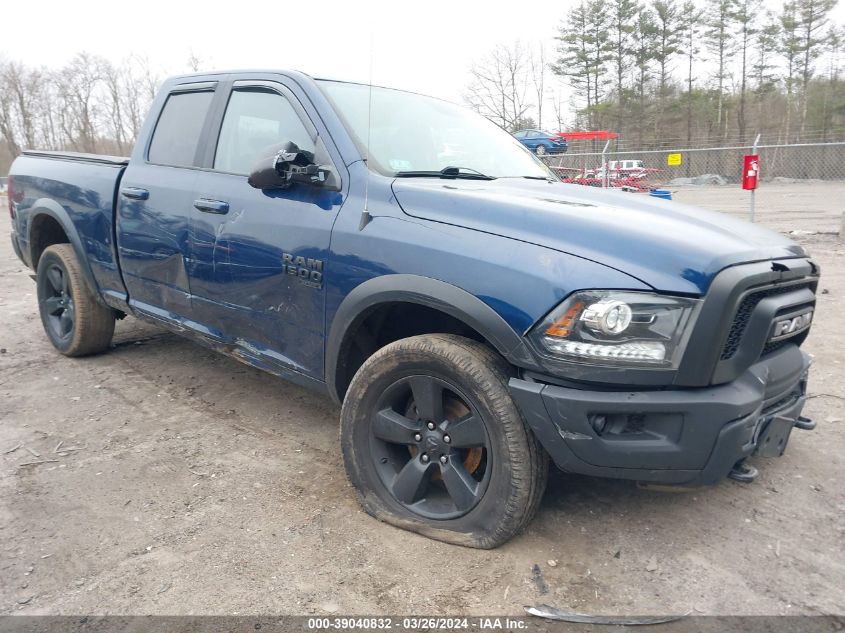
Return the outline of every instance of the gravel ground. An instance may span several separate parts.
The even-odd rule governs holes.
[[[822,266],[823,276],[814,331],[805,348],[816,356],[807,413],[820,423],[814,433],[795,431],[784,458],[755,461],[762,475],[748,486],[730,481],[688,493],[661,493],[640,489],[631,483],[553,473],[539,514],[526,533],[495,551],[477,551],[438,543],[379,523],[360,511],[343,473],[337,434],[338,410],[330,401],[130,318],[119,323],[112,352],[75,361],[56,354],[41,331],[30,273],[14,256],[7,238],[0,240],[0,452],[0,613],[53,614],[458,614],[522,614],[522,605],[543,603],[584,612],[610,614],[792,614],[845,613],[844,494],[843,486],[845,339],[840,323],[845,291],[845,245],[834,235],[843,206],[845,186],[834,187],[771,186],[759,192],[760,219],[778,229],[824,231],[799,237]],[[677,199],[742,211],[742,194],[723,188],[684,188]],[[2,215],[0,234],[8,235],[8,216]]]
[[[815,181],[808,183],[762,183],[756,193],[755,210],[755,220],[781,232],[804,231],[839,232],[845,207],[845,183]],[[722,186],[669,186],[675,200],[694,205],[729,213],[745,219],[749,217],[751,193],[740,189],[738,185]]]

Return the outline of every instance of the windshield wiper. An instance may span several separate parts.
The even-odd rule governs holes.
[[[450,178],[458,178],[476,180],[493,180],[496,178],[484,174],[474,169],[464,167],[448,166],[439,171],[400,171],[395,174],[396,177],[425,177]]]

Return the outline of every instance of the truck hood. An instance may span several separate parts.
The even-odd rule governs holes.
[[[730,216],[644,195],[554,182],[512,178],[483,181],[407,178],[393,181],[393,192],[403,211],[413,217],[450,224],[531,243],[598,262],[630,275],[660,291],[691,294],[705,294],[716,273],[729,266],[747,262],[806,256],[801,247],[778,233]]]

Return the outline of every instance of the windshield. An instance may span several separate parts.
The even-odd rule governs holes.
[[[485,118],[468,109],[438,99],[401,91],[358,84],[320,80],[318,83],[337,111],[364,156],[369,154],[368,165],[382,174],[394,176],[403,172],[428,172],[438,174],[448,167],[457,167],[490,177],[515,177],[554,178],[551,171],[512,136]],[[369,135],[369,153],[366,147]],[[372,110],[369,117],[370,98]],[[368,136],[368,120],[371,124]]]

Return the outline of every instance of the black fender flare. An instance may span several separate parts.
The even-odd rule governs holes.
[[[342,301],[332,321],[326,342],[326,384],[331,397],[339,404],[342,400],[337,381],[337,371],[346,338],[378,305],[401,302],[418,304],[438,310],[456,318],[475,330],[494,346],[499,353],[516,366],[529,369],[540,369],[522,336],[488,305],[470,293],[454,285],[432,278],[409,274],[390,274],[371,279],[354,288]]]
[[[74,224],[65,208],[50,198],[43,198],[36,201],[28,212],[27,233],[27,242],[29,249],[29,256],[30,264],[33,270],[37,270],[37,263],[34,256],[34,246],[32,238],[32,228],[40,216],[47,216],[52,218],[60,225],[67,236],[75,252],[83,274],[89,286],[97,301],[105,305],[101,295],[81,239]]]

